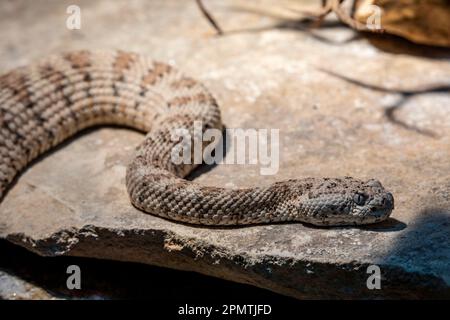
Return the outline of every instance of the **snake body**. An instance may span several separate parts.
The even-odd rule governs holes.
[[[171,160],[171,152],[178,142],[171,138],[174,130],[182,127],[193,133],[194,122],[201,122],[203,131],[209,128],[222,129],[220,110],[215,99],[202,84],[184,75],[171,66],[134,53],[119,51],[104,52],[76,51],[48,57],[24,67],[17,68],[0,77],[0,200],[13,180],[32,160],[85,128],[101,125],[118,125],[130,127],[146,133],[145,140],[137,147],[135,156],[127,168],[126,185],[132,204],[139,209],[148,213],[179,222],[206,225],[240,225],[294,221],[304,222],[316,225],[351,225],[373,223],[386,219],[392,211],[394,204],[392,195],[376,180],[362,181],[348,177],[338,178],[315,178],[293,179],[264,186],[235,189],[206,186],[184,179],[197,165],[188,163],[176,164]]]

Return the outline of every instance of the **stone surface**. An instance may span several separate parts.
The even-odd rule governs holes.
[[[82,30],[72,31],[65,29],[65,9],[69,2],[49,2],[41,0],[30,3],[26,1],[2,2],[0,12],[0,70],[4,71],[53,52],[81,48],[118,48],[137,51],[171,63],[205,83],[218,99],[228,128],[280,128],[280,168],[276,176],[260,176],[258,166],[221,165],[200,170],[192,176],[199,182],[210,185],[247,186],[306,176],[350,176],[379,179],[393,192],[396,203],[392,218],[384,224],[361,228],[314,228],[300,224],[267,225],[244,228],[204,228],[178,224],[139,212],[130,205],[124,186],[124,171],[133,149],[142,138],[142,134],[118,128],[104,128],[81,135],[36,162],[21,176],[0,205],[0,236],[43,256],[67,255],[129,261],[191,271],[253,285],[298,298],[450,297],[450,137],[449,52],[421,48],[379,37],[361,38],[348,28],[336,26],[331,20],[321,30],[307,31],[303,25],[266,15],[261,8],[299,5],[289,1],[252,1],[254,10],[237,2],[208,1],[208,5],[228,34],[217,38],[197,11],[194,2],[160,1],[79,1],[82,12]],[[368,290],[366,268],[372,264],[380,265],[382,273],[382,290]],[[339,78],[320,69],[329,70],[362,82],[398,91],[374,90]],[[415,94],[407,92],[424,86],[432,88],[439,85],[448,87]]]
[[[10,274],[0,270],[0,299],[15,300],[53,300],[54,297],[41,288],[34,285],[15,276]]]
[[[0,250],[2,258],[0,262],[0,299],[20,300],[27,299],[39,300],[84,299],[96,300],[113,299],[146,299],[154,301],[171,301],[179,306],[188,303],[222,303],[233,297],[234,302],[258,303],[297,302],[294,299],[252,286],[219,279],[202,275],[198,273],[181,271],[135,263],[64,256],[52,258],[39,256],[25,249],[4,240],[0,240]],[[81,290],[68,290],[66,283],[68,277],[67,268],[72,265],[77,265],[81,272]]]

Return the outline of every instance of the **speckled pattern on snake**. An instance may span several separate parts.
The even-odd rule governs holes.
[[[293,179],[264,186],[231,189],[207,186],[183,179],[197,166],[193,164],[174,164],[171,160],[171,150],[180,141],[172,141],[171,136],[175,128],[185,128],[193,132],[194,122],[201,121],[204,130],[211,128],[222,129],[220,110],[215,99],[202,84],[184,75],[171,66],[134,53],[119,51],[95,52],[85,50],[54,55],[32,64],[12,70],[0,77],[0,200],[4,196],[13,179],[35,158],[85,128],[101,125],[118,125],[130,127],[146,133],[145,139],[137,148],[133,159],[127,168],[126,177],[126,187],[133,205],[145,212],[178,222],[206,225],[244,225],[293,221],[325,226],[367,224],[385,220],[394,208],[394,197],[376,180],[362,181],[348,177],[338,178],[311,178]]]

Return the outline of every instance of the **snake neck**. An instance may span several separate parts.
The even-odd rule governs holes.
[[[127,188],[133,203],[139,209],[171,220],[175,220],[191,224],[210,225],[243,225],[290,221],[303,221],[298,209],[299,197],[311,188],[313,179],[291,180],[275,183],[264,187],[248,188],[227,188],[204,186],[178,177],[175,173],[149,163],[142,158],[137,157],[127,169]]]

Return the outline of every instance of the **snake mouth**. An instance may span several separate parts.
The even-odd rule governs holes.
[[[370,210],[370,211],[367,215],[367,217],[371,217],[374,222],[376,222],[384,220],[389,217],[394,208],[394,199],[391,193],[390,194],[389,192],[384,195],[379,203],[374,204],[374,205]]]
[[[384,208],[376,210],[370,213],[371,214],[362,219],[367,221],[363,221],[363,223],[370,223],[379,222],[383,221],[389,217],[393,209],[393,207],[389,207],[391,208]]]

